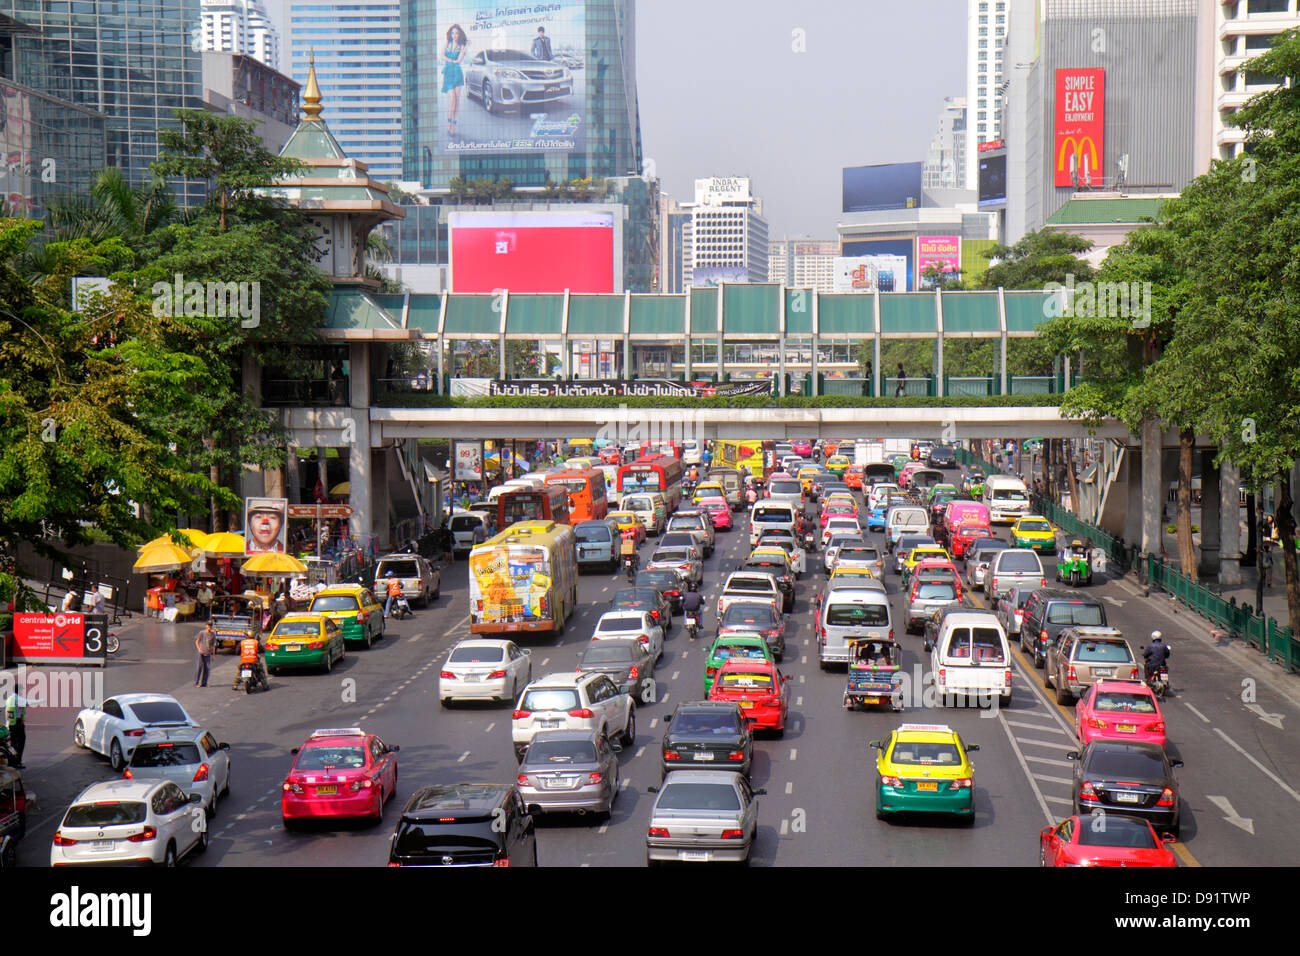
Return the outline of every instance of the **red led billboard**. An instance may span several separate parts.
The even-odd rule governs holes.
[[[451,290],[458,293],[491,292],[503,289],[513,292],[561,293],[567,289],[574,293],[606,293],[615,292],[614,216],[605,212],[551,212],[504,213],[451,213],[450,218]]]

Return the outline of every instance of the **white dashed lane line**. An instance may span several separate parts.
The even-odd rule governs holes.
[[[462,763],[470,756],[471,752],[466,750],[458,759],[457,763]]]
[[[675,671],[670,679],[674,681],[678,679],[680,675],[680,671]]]
[[[792,748],[789,756],[789,760],[793,761],[797,759],[797,748]]]
[[[1025,760],[1034,763],[1040,763],[1067,768],[1075,766],[1071,761],[1025,755]]]
[[[786,783],[785,788],[785,794],[788,795],[792,794],[793,788],[793,782],[791,781]]]
[[[488,724],[484,732],[490,733],[494,729],[495,725],[495,721]]]

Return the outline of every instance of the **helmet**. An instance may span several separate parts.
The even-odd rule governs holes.
[[[1161,641],[1162,637],[1162,633],[1158,630],[1151,631],[1150,639],[1153,641]]]

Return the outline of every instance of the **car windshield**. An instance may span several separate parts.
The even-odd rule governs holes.
[[[687,712],[674,715],[669,727],[672,734],[681,734],[706,735],[737,737],[742,733],[735,716],[727,714]]]
[[[597,632],[609,632],[640,631],[644,620],[639,616],[625,616],[604,617],[597,623]]]
[[[607,542],[611,540],[610,530],[606,525],[600,524],[587,525],[579,524],[574,529],[575,539],[582,542]]]
[[[1119,641],[1094,641],[1080,640],[1075,660],[1080,662],[1117,663],[1127,663],[1132,662],[1133,658],[1126,643]]]
[[[613,642],[602,641],[600,642],[592,642],[584,653],[582,659],[582,665],[617,664],[631,663],[635,658],[631,647]]]
[[[770,692],[773,685],[773,676],[769,674],[746,671],[739,671],[719,674],[718,685],[722,690],[739,692],[754,691]]]
[[[320,631],[319,625],[312,621],[291,621],[280,623],[273,629],[272,637],[300,636],[317,636]]]
[[[137,747],[132,756],[130,763],[131,767],[163,767],[196,764],[201,761],[197,745],[193,743],[168,743],[142,744]]]
[[[898,741],[894,745],[889,759],[895,764],[912,765],[931,765],[935,764],[958,765],[962,762],[959,750],[955,743],[928,743],[909,741]]]
[[[520,709],[526,711],[566,711],[577,709],[578,703],[576,691],[569,689],[559,688],[549,689],[536,689],[528,691],[520,705]]]
[[[739,797],[731,784],[693,783],[670,783],[662,787],[655,805],[658,809],[675,810],[735,811],[741,808]]]
[[[1088,758],[1084,771],[1087,776],[1111,778],[1125,780],[1157,782],[1165,778],[1164,762],[1160,752],[1156,751],[1098,748]]]
[[[993,489],[992,498],[999,501],[1022,502],[1028,501],[1025,493],[1014,489]]]
[[[583,762],[591,763],[596,761],[595,746],[588,740],[536,740],[529,748],[526,761],[529,765],[540,763],[562,764]]]
[[[1092,707],[1098,711],[1146,714],[1154,714],[1158,712],[1154,701],[1149,695],[1107,691],[1098,693]]]
[[[779,479],[770,482],[770,492],[775,495],[800,495],[802,491],[801,483],[797,480],[789,479]]]
[[[1045,533],[1049,533],[1053,531],[1052,525],[1045,521],[1021,521],[1018,527],[1022,532]]]
[[[359,769],[365,766],[365,749],[360,746],[315,746],[301,750],[294,765],[295,770],[320,770],[328,768],[349,769]]]
[[[149,724],[164,723],[185,723],[187,718],[182,708],[176,702],[160,701],[138,702],[129,705],[130,710],[141,723]]]
[[[998,568],[999,572],[1029,572],[1041,574],[1042,568],[1037,556],[1030,552],[1023,552],[1009,551],[1000,557]]]
[[[329,612],[354,611],[358,609],[359,603],[356,597],[348,595],[329,595],[316,597],[308,608],[312,612]]]
[[[690,560],[690,556],[685,548],[666,548],[658,550],[652,555],[651,560],[657,562],[663,561],[685,562]]]
[[[774,612],[770,605],[760,605],[740,603],[730,605],[725,612],[720,623],[724,626],[748,625],[766,627],[775,627],[778,623]]]
[[[454,532],[469,532],[482,523],[481,519],[469,516],[455,516],[451,519],[450,530]]]
[[[504,648],[489,646],[472,646],[470,647],[458,647],[454,649],[448,659],[448,663],[493,663],[500,662],[505,656]]]
[[[844,604],[831,604],[826,611],[826,626],[885,626],[889,622],[887,605],[880,603],[864,603]]]
[[[61,825],[66,828],[83,827],[104,827],[142,823],[146,818],[146,805],[142,802],[107,801],[85,804],[77,804],[70,807]]]
[[[1085,626],[1104,626],[1106,622],[1104,612],[1100,605],[1080,602],[1053,603],[1049,608],[1047,616],[1048,622],[1053,624]]]
[[[396,577],[407,578],[418,577],[420,572],[417,563],[412,560],[403,560],[399,561],[381,561],[376,571],[376,577],[381,578],[390,572]]]
[[[1134,821],[1108,815],[1105,826],[1097,827],[1087,824],[1080,825],[1078,845],[1122,848],[1156,849],[1156,845],[1150,825],[1144,822]]]

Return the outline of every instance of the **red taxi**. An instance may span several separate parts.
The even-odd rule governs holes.
[[[617,445],[607,445],[600,450],[598,454],[599,459],[603,464],[616,465],[622,464],[622,458],[620,450]]]
[[[367,817],[381,819],[384,802],[395,794],[397,782],[397,746],[387,745],[375,735],[354,727],[317,729],[300,748],[294,748],[295,759],[282,788],[282,817],[286,830],[299,821],[317,819]]]
[[[990,527],[986,525],[961,525],[951,533],[950,550],[954,557],[962,557],[970,544],[976,540],[993,536]]]
[[[1177,867],[1174,852],[1168,848],[1176,839],[1170,834],[1157,835],[1148,821],[1109,813],[1099,819],[1073,816],[1054,826],[1044,828],[1040,834],[1040,865],[1054,866]]]
[[[1075,706],[1075,731],[1080,743],[1085,745],[1094,740],[1133,740],[1157,744],[1163,748],[1166,744],[1166,726],[1164,716],[1153,693],[1144,683],[1137,681],[1113,681],[1101,680],[1093,684]]]
[[[737,703],[754,729],[771,729],[779,736],[783,735],[788,716],[789,704],[788,675],[783,675],[774,663],[756,659],[737,659],[726,661],[716,673],[707,700]]]
[[[865,466],[858,465],[854,465],[845,470],[844,477],[844,481],[847,487],[851,489],[863,490],[863,483],[865,470]]]
[[[851,505],[839,503],[834,503],[824,508],[820,517],[820,526],[823,530],[831,517],[840,517],[857,519],[857,509]]]
[[[714,497],[707,497],[699,500],[696,504],[697,508],[708,513],[711,517],[716,530],[730,530],[734,526],[730,507],[724,498]]]

